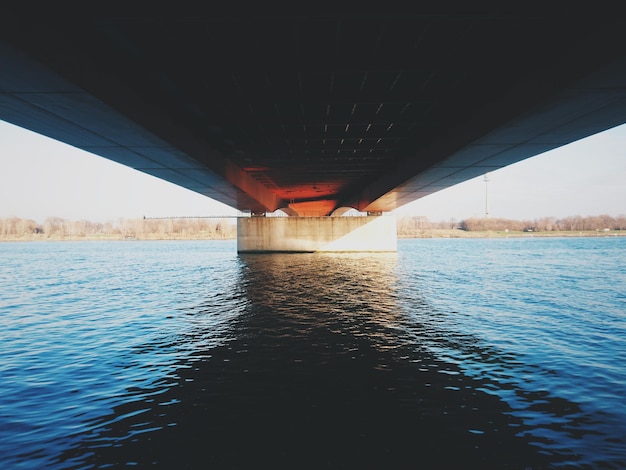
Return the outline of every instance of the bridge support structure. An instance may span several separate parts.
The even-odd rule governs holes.
[[[310,217],[259,217],[239,218],[237,222],[237,252],[242,253],[274,253],[351,252],[397,252],[397,233],[395,216],[387,215],[378,216]]]

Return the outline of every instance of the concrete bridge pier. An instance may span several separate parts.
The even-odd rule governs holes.
[[[240,218],[237,222],[237,252],[242,253],[258,253],[287,252],[300,253],[323,252],[397,252],[397,233],[395,216],[390,215],[364,216],[289,217],[258,217]]]

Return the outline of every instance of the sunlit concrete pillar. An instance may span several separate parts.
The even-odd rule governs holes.
[[[239,218],[237,224],[237,249],[238,253],[303,252],[390,252],[397,251],[396,217],[391,215],[379,216],[347,217],[261,217]]]

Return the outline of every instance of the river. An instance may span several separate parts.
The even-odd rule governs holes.
[[[626,237],[594,238],[399,239],[397,254],[236,254],[235,241],[0,242],[0,467],[8,469],[67,469],[133,466],[162,468],[626,468]]]

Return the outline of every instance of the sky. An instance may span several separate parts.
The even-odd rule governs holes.
[[[18,217],[42,223],[49,217],[98,222],[114,222],[122,218],[236,215],[235,210],[221,203],[181,187],[5,122],[0,120],[0,217]],[[589,216],[607,214],[613,216],[626,214],[626,125],[622,125],[487,174],[487,184],[483,175],[422,198],[395,210],[396,215],[426,216],[430,221],[462,220],[472,217],[484,217],[487,209],[489,217],[528,220],[545,217]]]

